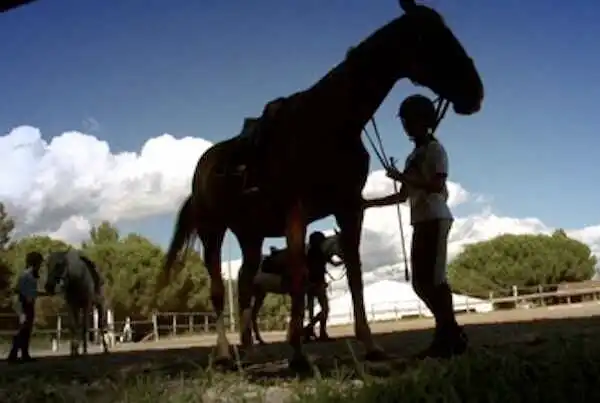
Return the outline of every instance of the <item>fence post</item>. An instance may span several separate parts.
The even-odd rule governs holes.
[[[94,344],[98,344],[100,342],[99,335],[99,313],[98,308],[94,307],[92,312],[93,320],[93,330],[92,328],[93,338]]]
[[[56,328],[56,336],[57,348],[57,352],[60,348],[61,342],[62,322],[61,316],[60,313],[57,317]]]
[[[158,318],[158,316],[156,312],[155,311],[152,315],[152,319],[153,329],[154,340],[157,341],[159,340]]]
[[[470,313],[470,298],[471,297],[465,296],[465,303],[466,309],[466,313]]]
[[[194,319],[193,314],[190,314],[188,317],[188,321],[189,333],[193,333],[194,331]]]
[[[176,336],[177,332],[177,315],[175,314],[173,314],[172,319],[172,335],[175,336]]]
[[[105,319],[106,317],[106,323],[110,337],[111,343],[111,347],[115,345],[116,341],[115,328],[114,319],[114,315],[112,309],[107,309]]]
[[[204,332],[207,333],[209,332],[209,320],[208,315],[204,315]]]
[[[539,301],[541,306],[545,306],[545,300],[544,296],[540,296],[540,301]],[[538,292],[539,294],[543,294],[544,290],[543,291],[543,287],[540,283],[540,285],[538,285]]]
[[[515,307],[516,308],[518,308],[518,289],[516,285],[513,285],[512,288],[512,295],[514,299]]]

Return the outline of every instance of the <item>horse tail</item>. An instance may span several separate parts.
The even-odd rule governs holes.
[[[164,274],[169,274],[172,267],[174,266],[180,251],[184,248],[184,260],[185,258],[190,244],[193,240],[195,219],[194,218],[194,208],[192,195],[189,195],[183,203],[179,211],[173,236],[167,252],[163,268]]]

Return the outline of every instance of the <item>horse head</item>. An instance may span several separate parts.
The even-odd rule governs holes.
[[[400,45],[405,53],[401,62],[404,73],[413,83],[427,87],[441,97],[451,102],[455,113],[462,115],[470,115],[479,111],[484,97],[484,90],[482,81],[473,61],[457,38],[439,13],[428,7],[416,4],[414,0],[399,0],[399,4],[405,14],[398,19],[396,35],[401,35],[403,40],[398,45],[398,54],[400,54]]]
[[[64,288],[66,278],[67,270],[66,252],[51,252],[46,261],[47,269],[47,276],[44,288],[49,295],[54,295],[59,292],[61,288]]]

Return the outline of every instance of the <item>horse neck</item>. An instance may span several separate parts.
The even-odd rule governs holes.
[[[327,114],[337,114],[337,122],[344,122],[344,128],[330,128],[333,132],[347,137],[350,132],[355,132],[359,138],[362,130],[383,102],[397,82],[406,76],[411,59],[408,52],[401,53],[399,41],[405,34],[407,27],[402,18],[397,18],[375,32],[353,49],[348,57],[312,87],[314,95],[318,94],[335,108],[330,107],[324,108]],[[314,102],[315,107],[323,107],[318,102]]]

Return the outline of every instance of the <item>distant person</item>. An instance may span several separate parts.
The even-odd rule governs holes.
[[[463,330],[458,324],[455,317],[451,290],[447,281],[447,246],[449,233],[453,222],[453,216],[447,204],[448,193],[446,182],[448,174],[448,157],[443,146],[434,136],[432,131],[437,121],[437,114],[433,102],[424,95],[412,95],[405,99],[400,106],[398,115],[408,137],[416,146],[407,159],[403,174],[394,167],[388,169],[387,176],[403,185],[398,193],[383,198],[365,201],[365,207],[385,206],[409,201],[413,231],[411,251],[412,278],[414,290],[434,315],[436,325],[434,338],[429,348],[418,356],[422,357],[447,357],[463,353],[467,346],[467,338]]]
[[[309,317],[309,323],[305,328],[305,339],[315,339],[317,338],[314,332],[314,326],[319,322],[319,340],[326,341],[330,339],[327,330],[327,323],[329,312],[329,308],[327,292],[328,285],[326,279],[327,270],[326,266],[328,263],[334,266],[339,266],[344,263],[341,261],[336,262],[326,256],[322,248],[323,242],[327,239],[322,232],[316,231],[310,235],[308,244],[307,259],[309,287],[307,294],[307,306]],[[320,313],[314,316],[314,301],[316,298],[321,308]]]
[[[13,338],[12,346],[8,358],[8,362],[17,362],[19,359],[18,355],[20,350],[22,361],[32,361],[29,351],[30,340],[34,322],[35,312],[35,302],[37,297],[46,294],[42,292],[39,292],[37,287],[39,278],[40,269],[44,259],[39,252],[30,252],[26,255],[25,264],[26,268],[19,276],[15,292],[15,296],[14,307],[19,319],[19,329],[17,333]]]

